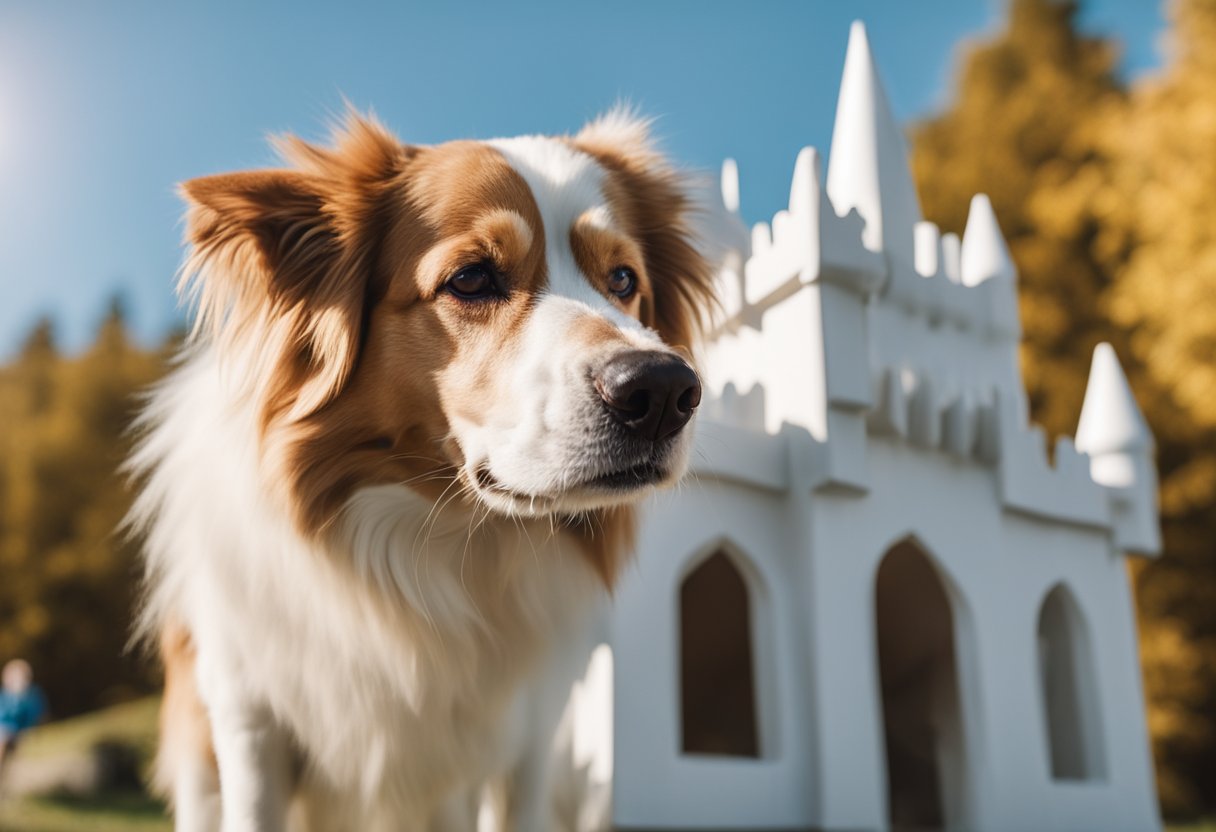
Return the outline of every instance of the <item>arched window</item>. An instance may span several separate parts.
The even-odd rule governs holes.
[[[1045,597],[1039,613],[1037,631],[1042,696],[1051,774],[1055,780],[1080,780],[1099,779],[1104,776],[1104,767],[1099,707],[1087,629],[1081,612],[1071,592],[1062,584],[1057,584]]]
[[[756,758],[760,756],[752,619],[752,603],[745,578],[728,555],[720,549],[705,560],[685,578],[680,588],[680,636],[682,747],[684,753]]]
[[[888,809],[891,830],[932,830],[957,826],[962,820],[966,769],[957,675],[953,610],[945,586],[925,552],[910,538],[894,545],[884,557],[877,572],[875,588],[876,627],[887,765]]]

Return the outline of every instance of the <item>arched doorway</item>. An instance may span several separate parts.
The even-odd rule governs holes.
[[[1082,780],[1099,779],[1105,775],[1099,705],[1086,624],[1074,597],[1065,585],[1057,583],[1045,597],[1039,612],[1037,631],[1042,696],[1051,775],[1055,780]]]
[[[948,593],[930,559],[913,540],[903,540],[892,547],[883,558],[876,577],[876,624],[887,768],[889,818],[892,830],[931,830],[951,828],[961,822],[965,767],[954,633],[954,617]]]
[[[680,625],[681,746],[682,753],[755,758],[761,755],[757,707],[755,653],[752,620],[754,600],[750,596],[747,581],[729,556],[720,548],[699,564],[682,582],[679,593]]]

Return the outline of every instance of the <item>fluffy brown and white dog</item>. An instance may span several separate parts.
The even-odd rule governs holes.
[[[711,294],[711,270],[693,234],[691,184],[652,148],[644,122],[616,113],[569,137],[530,137],[423,147],[404,145],[372,120],[350,115],[329,148],[288,137],[279,144],[287,167],[198,178],[181,188],[189,205],[183,292],[197,304],[197,325],[174,373],[150,396],[131,469],[142,483],[132,522],[146,537],[148,595],[142,629],[159,635],[167,673],[159,773],[184,830],[473,830],[478,793],[496,779],[506,784],[504,828],[532,832],[551,828],[547,766],[550,740],[569,686],[553,657],[618,575],[631,545],[632,502],[684,473],[700,382],[685,357]]]

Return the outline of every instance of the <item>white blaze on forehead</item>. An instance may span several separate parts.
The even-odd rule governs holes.
[[[579,268],[570,244],[570,233],[576,221],[581,218],[603,228],[614,228],[616,224],[603,192],[604,169],[593,157],[571,147],[563,141],[543,136],[527,136],[515,138],[490,140],[488,144],[499,151],[531,189],[544,227],[550,293],[581,301],[621,326],[637,327],[637,322],[623,313],[596,288],[590,284]]]

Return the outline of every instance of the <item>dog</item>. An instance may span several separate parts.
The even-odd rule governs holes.
[[[713,267],[697,234],[695,182],[656,151],[646,122],[622,111],[603,116],[572,136],[404,145],[373,118],[350,112],[326,147],[289,136],[277,141],[283,168],[209,176],[185,182],[187,254],[178,291],[195,309],[195,324],[172,373],[147,397],[129,469],[139,484],[130,524],[144,539],[147,592],[139,632],[158,641],[167,673],[156,780],[173,802],[178,830],[474,830],[486,789],[499,788],[499,828],[532,832],[554,828],[549,746],[572,680],[560,659],[592,608],[608,594],[630,555],[636,501],[681,479],[690,451],[690,423],[702,392],[689,352],[713,302]]]

